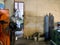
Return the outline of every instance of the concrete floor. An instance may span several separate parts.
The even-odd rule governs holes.
[[[50,45],[49,42],[47,42],[41,41],[37,42],[33,40],[29,40],[23,39],[17,39],[19,40],[15,41],[15,45]]]

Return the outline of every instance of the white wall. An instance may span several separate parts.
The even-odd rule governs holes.
[[[3,3],[4,5],[4,0],[0,0],[0,3]]]
[[[9,9],[10,17],[13,13],[14,3],[14,0],[6,0],[5,3],[5,9]]]

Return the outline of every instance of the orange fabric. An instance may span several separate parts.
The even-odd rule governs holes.
[[[4,20],[4,21],[8,22],[7,24],[4,24],[4,30],[8,25],[9,24],[9,14],[9,10],[5,9],[7,10],[0,10],[0,15],[1,13],[0,17],[1,15],[0,20]]]
[[[10,45],[10,36],[6,36],[6,42],[7,44],[5,45]]]
[[[4,34],[2,32],[0,35],[0,41],[2,41],[3,45],[6,45],[6,38]]]
[[[2,32],[2,27],[0,23],[0,32]]]
[[[2,29],[2,28],[6,29],[4,28],[8,27],[9,24],[9,10],[5,9],[7,10],[0,10],[0,21],[3,20],[7,22],[8,22],[8,23],[3,25],[3,27],[0,23],[0,41],[4,42],[3,43],[3,45],[10,45],[10,35],[6,33],[6,31]],[[3,33],[3,31],[4,31],[4,32]]]

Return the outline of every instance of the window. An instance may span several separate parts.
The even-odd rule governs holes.
[[[15,4],[16,16],[23,19],[23,14],[24,16],[23,12],[24,14],[24,3],[22,2],[15,2]]]
[[[24,3],[22,2],[15,2],[15,17],[18,19],[16,21],[18,29],[19,28],[21,28],[20,24],[21,25],[22,24],[24,19],[23,20],[24,10]]]

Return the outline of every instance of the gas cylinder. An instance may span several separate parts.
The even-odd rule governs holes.
[[[45,40],[48,40],[49,36],[48,34],[49,30],[49,16],[47,14],[44,18],[44,28],[45,36]]]
[[[51,38],[52,32],[51,34],[52,30],[54,30],[54,17],[50,12],[49,15],[49,39],[51,39]]]

